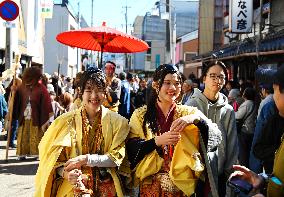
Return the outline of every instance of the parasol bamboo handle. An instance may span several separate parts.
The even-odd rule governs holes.
[[[12,128],[12,119],[14,102],[15,94],[16,92],[13,90],[11,90],[9,97],[8,104],[9,102],[8,111],[9,113],[8,122],[9,120],[8,124],[7,137],[6,152],[6,156],[5,158],[7,162],[8,160],[9,145],[10,141]],[[18,69],[19,65],[20,55],[16,55],[15,58],[15,67],[13,79],[13,85],[11,86],[15,87],[16,83],[16,70]]]

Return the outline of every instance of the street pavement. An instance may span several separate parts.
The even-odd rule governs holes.
[[[38,165],[38,161],[33,158],[27,158],[27,160],[22,161],[18,161],[16,154],[16,149],[9,149],[9,156],[7,162],[5,158],[6,154],[6,141],[4,141],[4,135],[3,131],[0,135],[0,196],[3,197],[32,197],[34,194],[34,180]]]

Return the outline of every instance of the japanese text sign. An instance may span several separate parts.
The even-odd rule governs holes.
[[[253,17],[253,0],[230,0],[230,19],[229,28],[231,32],[236,33],[248,33],[252,31]]]
[[[40,2],[41,10],[41,14],[42,18],[52,18],[53,12],[53,0],[41,0]]]

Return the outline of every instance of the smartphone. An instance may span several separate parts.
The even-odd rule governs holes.
[[[229,180],[228,185],[234,189],[235,189],[236,193],[238,191],[240,191],[245,194],[248,194],[253,188],[252,184],[251,184],[246,181],[241,179],[242,178],[237,177],[233,177]]]
[[[276,178],[278,177],[273,176],[272,178],[271,176],[271,181],[278,185],[282,185],[283,184],[280,179]]]

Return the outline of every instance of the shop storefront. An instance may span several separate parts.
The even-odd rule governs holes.
[[[257,44],[256,38],[248,38],[244,40],[232,43],[226,46],[219,50],[213,51],[209,53],[194,57],[192,62],[201,62],[205,63],[213,59],[217,59],[223,61],[228,67],[231,73],[231,78],[236,80],[241,78],[248,79],[253,78],[255,70],[260,66],[265,65],[276,65],[278,66],[284,64],[284,30],[273,33],[271,33],[268,35]]]

